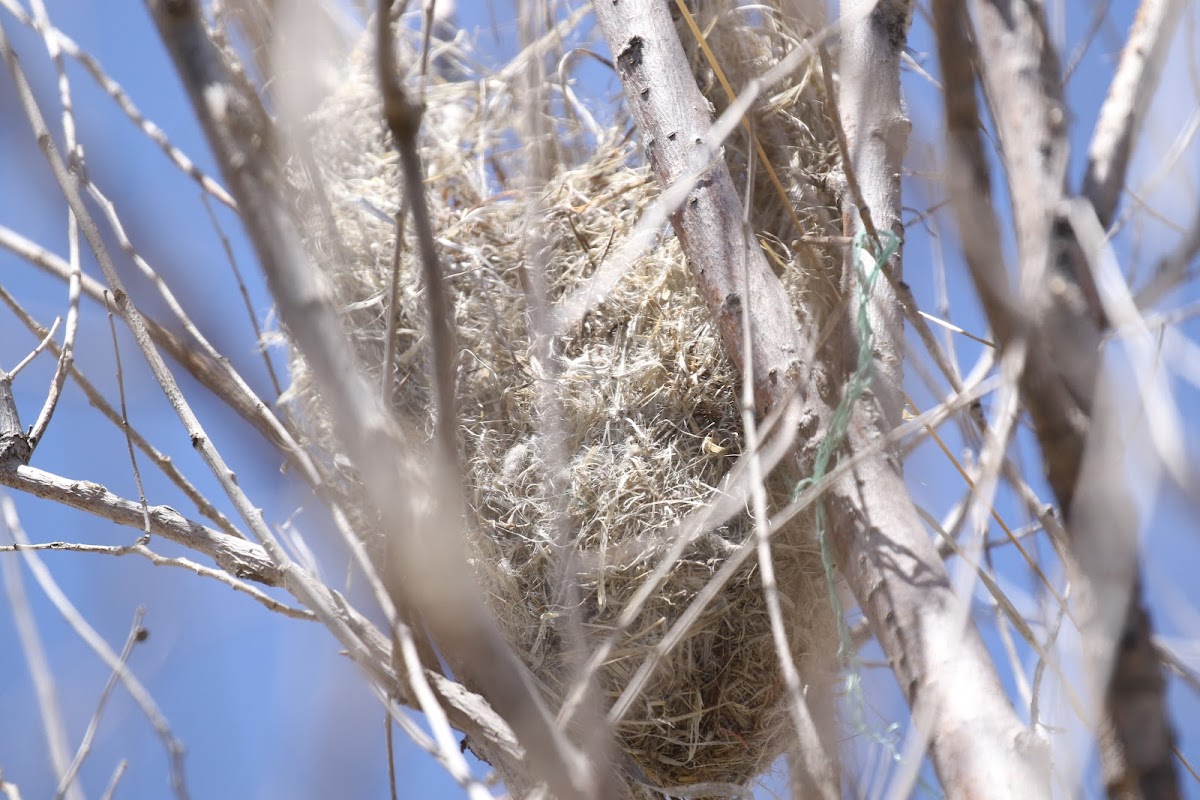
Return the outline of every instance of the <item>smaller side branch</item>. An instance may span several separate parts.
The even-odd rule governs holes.
[[[208,556],[231,575],[271,586],[282,585],[281,573],[260,546],[246,540],[213,530],[187,519],[168,506],[151,506],[146,509],[149,520],[149,533],[165,538]],[[99,484],[88,481],[68,479],[30,466],[9,463],[0,465],[0,484],[86,512],[138,530],[144,528],[143,504],[113,494]]]
[[[171,787],[177,800],[187,800],[188,792],[184,772],[184,745],[175,736],[168,721],[148,690],[126,666],[103,638],[95,630],[66,596],[36,553],[26,549],[23,554],[27,565],[44,593],[75,632],[119,678],[162,742],[168,757]],[[26,545],[30,543],[20,524],[15,507],[10,498],[0,496],[0,509],[9,532],[17,544]]]

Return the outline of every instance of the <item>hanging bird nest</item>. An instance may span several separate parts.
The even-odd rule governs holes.
[[[442,43],[433,54],[444,69],[429,80],[420,148],[444,277],[453,298],[460,456],[469,503],[468,550],[489,608],[552,707],[559,707],[591,650],[612,635],[616,646],[593,679],[602,711],[610,707],[651,652],[732,554],[754,534],[745,510],[692,540],[630,627],[617,631],[617,618],[671,547],[681,521],[710,504],[743,446],[739,381],[673,235],[667,229],[579,324],[547,345],[531,342],[531,322],[592,277],[659,193],[627,135],[628,123],[619,112],[598,137],[565,111],[555,124],[557,164],[548,183],[532,188],[516,179],[533,169],[520,126],[533,106],[520,76],[531,51],[504,70],[475,75],[467,49]],[[401,182],[398,161],[384,123],[369,44],[350,56],[333,90],[307,122],[311,159],[291,172],[305,245],[331,280],[362,365],[381,386],[389,313],[395,314],[394,369],[389,381],[393,409],[432,435],[429,328],[415,237],[405,233],[398,252],[399,302],[389,310]],[[757,563],[752,556],[723,587],[657,669],[615,730],[632,796],[649,796],[648,787],[744,786],[786,751],[794,736]],[[805,64],[754,107],[754,129],[789,196],[781,198],[741,132],[726,143],[725,156],[741,185],[755,164],[751,223],[788,291],[808,309],[833,306],[840,258],[806,244],[804,236],[838,234],[838,217],[829,178],[835,167],[833,134],[826,127],[819,65]],[[818,710],[831,715],[830,681],[837,636],[818,546],[803,516],[773,535],[773,557],[788,642]],[[722,10],[714,3],[693,10],[736,87],[767,69],[796,44],[802,26],[765,10]],[[293,356],[292,408],[322,463],[344,470],[346,494],[356,492],[302,358]],[[694,53],[699,78],[718,109],[726,104],[709,67]],[[767,484],[773,504],[785,502],[797,476],[774,476]],[[400,64],[419,63],[419,39],[401,37]],[[546,85],[544,109],[560,109],[561,87]],[[800,323],[816,328],[822,322],[809,310]]]

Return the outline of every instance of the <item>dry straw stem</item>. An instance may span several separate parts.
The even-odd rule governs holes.
[[[1179,790],[1172,762],[1173,736],[1165,713],[1164,680],[1152,652],[1148,619],[1141,602],[1136,549],[1136,521],[1126,488],[1114,468],[1122,459],[1103,442],[1116,439],[1110,389],[1097,375],[1102,341],[1086,283],[1079,285],[1089,269],[1068,219],[1065,188],[1067,157],[1066,125],[1057,64],[1039,7],[974,1],[980,58],[967,51],[969,23],[962,1],[945,0],[934,7],[945,92],[951,196],[974,282],[1001,348],[1029,348],[1021,383],[1023,399],[1033,417],[1048,480],[1063,511],[1075,561],[1083,613],[1084,653],[1092,708],[1104,707],[1115,735],[1107,738],[1101,752],[1108,786],[1137,785],[1146,797],[1176,797]],[[1007,169],[1021,269],[1019,291],[1015,296],[1007,284],[998,223],[991,201],[987,164],[978,132],[979,116],[975,102],[974,63],[982,64],[981,78],[1000,137]],[[1123,164],[1114,159],[1113,185],[1123,185]]]

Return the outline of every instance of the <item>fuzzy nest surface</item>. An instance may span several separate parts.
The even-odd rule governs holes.
[[[577,625],[588,651],[609,635],[620,612],[670,547],[672,526],[708,501],[743,447],[738,380],[673,235],[667,230],[576,329],[554,341],[543,358],[531,356],[530,270],[538,269],[548,308],[592,275],[659,192],[617,118],[596,142],[561,118],[554,175],[546,185],[528,190],[510,176],[528,174],[530,151],[520,146],[523,100],[504,71],[473,77],[468,54],[446,48],[458,78],[431,82],[422,137],[427,189],[444,271],[454,301],[461,460],[469,493],[468,546],[476,574],[499,625],[554,709],[562,703],[581,658],[567,623]],[[626,769],[632,796],[650,796],[645,786],[745,785],[772,765],[794,738],[757,566],[751,557],[657,670],[616,730],[618,745],[636,766]],[[353,53],[330,94],[309,121],[313,169],[292,171],[305,244],[333,283],[363,366],[381,381],[400,184],[398,161],[384,127],[369,46]],[[810,233],[835,234],[836,210],[822,177],[830,171],[832,136],[822,130],[819,80],[802,70],[757,109],[756,128]],[[610,707],[650,651],[753,529],[744,513],[693,540],[595,678],[601,706]],[[819,699],[836,647],[836,632],[817,546],[804,521],[773,538],[775,567],[792,655]],[[393,402],[395,410],[431,431],[428,327],[416,243],[407,235],[400,248]],[[757,177],[753,217],[760,238],[793,296],[832,291],[836,272],[827,255],[807,248],[766,176]],[[788,44],[777,30],[755,24],[753,41],[714,11],[710,42],[746,75],[766,68]],[[338,463],[336,446],[303,362],[295,356],[294,405],[325,464]],[[737,177],[745,182],[746,143],[730,141],[726,154]],[[401,63],[417,63],[413,42],[400,41]],[[778,477],[770,485],[776,500],[789,489]]]

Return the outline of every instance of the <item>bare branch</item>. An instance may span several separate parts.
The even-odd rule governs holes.
[[[315,617],[311,611],[294,608],[276,600],[255,586],[235,578],[225,571],[204,566],[183,557],[165,557],[151,550],[144,544],[137,542],[130,545],[119,545],[113,546],[57,541],[27,545],[0,546],[0,552],[15,552],[26,549],[37,551],[56,551],[119,556],[134,554],[144,557],[156,566],[167,566],[181,568],[194,573],[199,576],[211,578],[227,585],[236,591],[249,595],[269,610],[290,618],[314,621]]]
[[[407,432],[394,423],[364,378],[330,299],[329,289],[309,260],[278,194],[282,185],[270,155],[260,149],[271,136],[232,83],[203,27],[195,2],[158,2],[151,3],[155,20],[238,204],[283,319],[314,372],[343,439],[383,519],[385,530],[398,551],[393,565],[401,571],[392,586],[417,609],[455,660],[478,666],[478,673],[465,677],[483,687],[484,693],[517,732],[536,768],[542,770],[555,792],[563,796],[590,793],[591,777],[579,754],[558,732],[520,664],[492,624],[460,554],[461,498],[446,495],[446,467],[435,457],[425,471],[431,508],[418,510],[396,485],[412,472]],[[298,597],[325,618],[309,585]]]
[[[11,558],[0,559],[0,572],[3,576],[5,591],[36,695],[51,765],[57,778],[62,779],[69,769],[67,736],[56,688],[53,670],[43,647],[36,622],[30,609],[18,563]],[[67,795],[68,800],[82,800],[84,794],[75,786]]]
[[[1041,778],[1026,760],[1027,735],[1006,700],[979,637],[970,629],[964,638],[952,622],[958,605],[941,562],[910,502],[900,474],[885,456],[858,461],[854,476],[835,483],[828,494],[834,550],[840,565],[897,669],[897,677],[910,703],[927,702],[936,710],[932,723],[934,760],[947,792],[969,794],[1022,785],[1032,797],[1040,793]],[[806,367],[799,359],[809,350],[799,335],[791,305],[755,241],[746,241],[741,207],[724,161],[706,158],[702,145],[710,126],[706,104],[691,76],[667,9],[659,4],[595,4],[593,9],[616,60],[626,96],[644,141],[653,149],[651,163],[661,186],[670,187],[693,170],[702,171],[705,180],[690,190],[673,223],[695,277],[715,318],[728,354],[748,381],[753,381],[757,409],[762,415],[789,396]],[[833,410],[816,391],[807,396],[800,387],[809,426],[804,435],[815,443],[828,428]],[[878,439],[877,419],[860,405],[854,412],[849,444],[851,452]],[[842,383],[843,354],[834,354],[830,362],[813,364],[814,382]],[[751,307],[751,361],[745,361],[740,315],[743,303]],[[865,2],[849,15],[856,25],[873,12]],[[810,474],[812,453],[801,456],[800,475]],[[855,342],[853,334],[830,336],[831,340]]]
[[[82,65],[85,70],[138,128],[159,147],[175,166],[197,182],[205,192],[231,208],[237,209],[235,203],[226,191],[207,175],[185,154],[171,143],[164,132],[153,122],[145,118],[119,83],[112,79],[97,60],[81,48],[75,41],[58,29],[51,26],[48,19],[44,22],[35,22],[25,10],[13,0],[0,0],[0,4],[22,24],[33,27],[41,32],[48,45],[56,47]]]
[[[1149,622],[1142,606],[1136,552],[1136,520],[1126,485],[1119,476],[1114,401],[1101,373],[1100,296],[1069,220],[1070,206],[1065,197],[1067,147],[1064,109],[1056,55],[1049,44],[1040,7],[1025,3],[971,0],[976,13],[981,76],[1004,151],[1021,267],[1020,291],[1014,296],[1006,283],[996,215],[991,205],[988,170],[979,136],[979,117],[974,98],[974,64],[965,44],[972,39],[962,2],[942,0],[934,5],[945,92],[951,194],[974,281],[1001,349],[1028,349],[1021,393],[1034,421],[1048,480],[1064,513],[1078,569],[1084,654],[1093,708],[1104,701],[1114,735],[1102,750],[1109,785],[1138,784],[1146,797],[1176,797],[1178,790],[1172,759],[1173,736],[1166,718],[1161,674],[1148,666]]]
[[[259,545],[205,527],[187,519],[168,506],[150,506],[148,510],[150,532],[209,556],[223,569],[237,577],[273,586],[282,585],[280,572]],[[9,464],[0,465],[0,484],[102,517],[137,530],[143,528],[143,510],[140,503],[116,496],[100,485],[89,481],[70,480],[30,466]]]
[[[140,606],[136,611],[131,629],[118,659],[118,670],[113,670],[101,693],[96,710],[89,721],[83,737],[67,772],[61,777],[56,792],[56,800],[70,793],[75,778],[84,761],[90,752],[93,740],[106,704],[120,676],[120,670],[124,670],[135,644],[146,639],[147,632],[142,626],[145,610]]]
[[[1124,187],[1126,172],[1146,114],[1154,97],[1160,75],[1183,10],[1187,4],[1184,0],[1142,0],[1098,119],[1088,151],[1088,162],[1082,189],[1082,195],[1092,202],[1102,227],[1106,228],[1111,224]]]
[[[199,513],[216,523],[225,533],[241,538],[246,538],[181,472],[171,458],[152,446],[133,425],[124,425],[133,442],[169,480],[181,490],[196,506]],[[123,418],[84,375],[81,370],[72,363],[68,371],[92,406],[117,427],[123,427]],[[0,285],[0,301],[7,305],[27,328],[35,335],[45,337],[48,331],[29,315],[4,288]],[[52,352],[61,357],[61,351],[52,341],[50,347]]]
[[[305,469],[306,457],[291,435],[270,412],[266,403],[252,393],[248,394],[230,377],[226,366],[203,353],[152,319],[143,317],[142,321],[152,341],[166,352],[202,385],[227,404],[307,476],[313,470]],[[0,245],[42,270],[68,282],[73,272],[69,263],[13,230],[0,224]],[[89,299],[102,304],[105,290],[104,284],[84,274],[81,278],[81,290]],[[118,303],[118,310],[124,319],[124,312]]]
[[[35,552],[25,549],[22,553],[27,564],[43,591],[71,627],[121,681],[162,742],[168,757],[171,787],[176,798],[186,800],[188,793],[183,768],[184,746],[174,735],[167,720],[146,688],[126,667],[105,641],[90,625],[65,595]],[[0,496],[0,506],[8,531],[16,543],[24,545],[30,544],[17,518],[15,506],[9,497]]]

